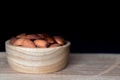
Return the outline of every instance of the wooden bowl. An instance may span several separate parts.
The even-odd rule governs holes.
[[[5,44],[6,46],[6,50],[8,63],[12,69],[14,69],[16,71],[26,73],[51,73],[62,70],[63,69],[64,69],[67,64],[69,56],[70,48],[69,49],[70,45],[70,43],[68,40],[67,44],[66,44],[62,46],[51,48],[29,48],[17,46],[14,46],[9,43],[9,40],[7,40]]]

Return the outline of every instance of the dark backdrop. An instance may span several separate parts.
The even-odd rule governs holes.
[[[53,26],[56,28],[54,28],[51,26],[40,26],[34,27],[36,26],[32,27],[26,26],[22,27],[20,26],[16,26],[16,28],[11,27],[10,29],[10,27],[8,28],[6,27],[7,30],[3,29],[0,30],[0,51],[5,51],[5,41],[11,38],[11,37],[21,33],[46,33],[54,35],[58,35],[63,36],[63,37],[71,42],[71,52],[76,53],[87,53],[85,52],[90,53],[94,53],[92,52],[97,53],[120,53],[120,47],[119,30],[115,29],[112,27],[108,29],[107,27],[106,29],[99,26],[97,27],[87,27],[83,26],[79,27],[71,26],[70,25],[66,27],[67,26],[61,27],[61,25],[59,26],[55,25],[57,26]]]
[[[40,9],[35,10],[35,8],[27,8],[19,9],[17,8],[15,9],[7,7],[7,9],[3,9],[1,16],[0,35],[0,51],[5,51],[5,41],[9,39],[11,37],[21,33],[45,33],[62,36],[71,42],[71,52],[80,53],[78,52],[84,53],[88,52],[89,53],[93,53],[91,52],[98,53],[120,53],[120,40],[119,38],[120,34],[119,23],[118,25],[119,19],[117,15],[119,10],[114,10],[117,9],[109,6],[105,7],[102,8],[101,5],[97,7],[97,6],[90,7],[93,6],[90,4],[91,6],[87,6],[85,5],[81,7],[77,7],[73,8],[73,6],[68,8],[63,7],[62,10],[60,5],[60,8],[55,9],[47,7],[46,9],[43,9],[43,11]]]

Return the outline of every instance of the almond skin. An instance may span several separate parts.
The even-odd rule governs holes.
[[[18,46],[21,46],[31,48],[43,48],[56,47],[61,46],[65,44],[66,44],[66,43],[65,39],[60,36],[55,36],[49,35],[45,33],[41,34],[29,34],[24,33],[20,34],[10,39],[10,44]]]
[[[20,46],[21,46],[23,42],[25,39],[20,38],[22,39],[17,39],[14,43],[13,45]]]
[[[24,33],[17,35],[16,38],[26,38],[26,34]]]
[[[58,36],[54,36],[55,41],[59,44],[62,45],[64,45],[65,41],[62,37]]]
[[[40,37],[39,36],[34,34],[29,34],[31,35],[26,35],[26,38],[29,39],[39,39]]]
[[[45,40],[48,36],[49,38],[49,35],[44,33],[45,34],[36,34],[41,38],[39,39],[44,39]]]
[[[48,46],[48,42],[44,40],[34,40],[35,45],[40,48],[46,48]]]
[[[46,40],[48,43],[55,43],[54,39],[51,37],[47,37]]]
[[[22,44],[23,47],[34,48],[36,47],[34,43],[30,40],[29,39],[25,39]]]
[[[17,39],[14,37],[13,36],[10,40],[10,44],[12,44],[13,45]]]
[[[57,47],[61,45],[58,44],[52,44],[48,47],[52,48],[53,47]]]
[[[46,37],[42,34],[37,34],[40,38],[41,39],[45,39]]]

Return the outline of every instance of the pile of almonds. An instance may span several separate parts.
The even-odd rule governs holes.
[[[16,36],[11,38],[10,40],[10,44],[17,46],[21,46],[31,48],[43,48],[56,47],[61,46],[66,44],[66,39],[65,41],[62,37],[58,36],[51,36],[47,34],[29,34],[24,33],[20,34]]]

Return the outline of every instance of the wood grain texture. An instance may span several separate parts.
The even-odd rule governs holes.
[[[5,52],[1,52],[0,55],[0,80],[37,80],[35,79],[40,80],[120,80],[120,55],[118,54],[86,54],[88,53],[84,54],[70,54],[69,63],[67,67],[61,71],[52,73],[50,74],[26,74],[14,71],[8,64],[6,57],[6,53]]]
[[[69,48],[70,44],[68,41],[65,45],[61,46],[52,48],[29,48],[18,46],[14,46],[9,43],[9,41],[6,41],[6,49],[8,64],[9,62],[10,67],[19,72],[28,73],[51,73],[62,70],[67,65],[68,61],[68,59],[70,50]]]

